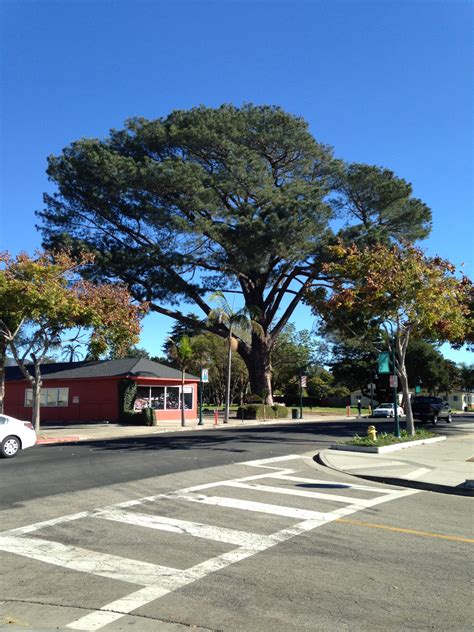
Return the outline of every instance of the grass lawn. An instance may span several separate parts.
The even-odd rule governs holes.
[[[426,439],[436,437],[436,434],[424,429],[417,429],[414,436],[408,434],[405,430],[401,430],[401,437],[399,438],[391,433],[379,433],[377,439],[374,441],[367,436],[363,436],[355,435],[352,440],[342,443],[345,445],[380,447],[398,443]]]

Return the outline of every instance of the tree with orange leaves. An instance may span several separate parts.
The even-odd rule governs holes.
[[[14,258],[7,253],[0,253],[0,372],[0,411],[3,407],[4,389],[4,369],[6,349],[10,349],[23,374],[32,386],[33,395],[32,420],[38,432],[40,427],[40,395],[42,383],[40,366],[49,352],[63,342],[64,332],[71,331],[76,339],[79,331],[89,334],[87,342],[89,351],[97,356],[109,350],[118,353],[139,341],[141,307],[132,303],[128,291],[121,285],[105,284],[97,285],[77,278],[78,271],[92,262],[91,254],[75,258],[68,252],[56,253],[38,253],[34,258],[23,252]],[[32,373],[27,365],[31,363]]]
[[[408,343],[411,337],[438,342],[449,342],[458,346],[472,339],[473,329],[472,312],[473,284],[466,276],[457,276],[455,267],[450,262],[439,257],[428,257],[415,246],[379,245],[360,249],[355,245],[347,246],[339,244],[330,248],[333,259],[324,266],[326,274],[333,280],[330,297],[323,299],[317,291],[308,294],[308,298],[318,312],[322,312],[328,328],[347,334],[350,326],[353,334],[365,337],[368,345],[374,345],[374,333],[381,334],[387,346],[394,345],[396,370],[402,386],[408,433],[414,434],[414,428],[405,360]]]

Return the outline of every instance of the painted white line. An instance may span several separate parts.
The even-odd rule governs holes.
[[[160,516],[129,512],[113,508],[111,509],[97,510],[93,515],[93,517],[149,528],[156,529],[173,533],[192,536],[209,540],[251,548],[258,548],[260,539],[267,543],[267,537],[254,533],[246,532],[227,528]]]
[[[309,479],[292,476],[294,470],[271,466],[270,464],[302,458],[296,454],[287,456],[251,461],[243,464],[277,471],[259,475],[200,485],[166,494],[160,494],[117,504],[90,512],[82,512],[6,532],[14,537],[0,537],[0,549],[63,567],[140,585],[144,587],[105,605],[99,610],[73,621],[66,627],[77,630],[94,631],[119,619],[123,616],[173,591],[282,542],[362,509],[419,492],[415,490],[389,490],[361,485],[344,484],[335,485],[326,480]],[[104,519],[137,524],[145,527],[166,530],[233,544],[240,544],[238,548],[207,560],[187,569],[178,569],[146,563],[34,538],[28,538],[23,535],[46,527],[91,516]],[[124,508],[167,499],[172,500],[182,500],[288,517],[302,520],[296,524],[269,535],[261,535],[187,521],[123,511]],[[274,493],[284,493],[312,498],[324,498],[347,502],[347,506],[325,513],[283,506],[193,493],[202,490],[227,485]],[[368,500],[309,491],[275,487],[248,483],[265,478],[317,485],[329,490],[334,487],[375,492],[378,497]]]
[[[356,504],[360,506],[365,506],[367,500],[359,498],[343,496],[327,493],[317,492],[279,487],[255,484],[249,484],[236,481],[225,483],[225,487],[231,487],[279,494],[316,499],[321,499],[348,504]]]
[[[17,528],[4,532],[0,532],[0,536],[7,535],[20,535],[34,532],[46,527],[54,526],[83,518],[89,517],[92,512],[86,511],[73,514],[71,514],[48,520]]]
[[[180,569],[156,565],[149,563],[72,546],[62,544],[57,542],[27,537],[4,536],[0,538],[0,550],[16,554],[73,570],[109,578],[116,580],[143,586],[156,584],[174,576]]]
[[[419,468],[415,470],[404,475],[404,477],[412,479],[416,479],[425,474],[432,471],[430,468]]]
[[[325,514],[320,512],[305,510],[293,507],[283,506],[252,501],[247,501],[231,498],[216,496],[194,495],[177,492],[172,494],[172,498],[177,498],[188,501],[210,505],[257,512],[303,520],[314,519],[324,519]],[[171,495],[166,495],[166,497],[170,497]]]
[[[186,570],[178,571],[175,577],[176,585],[174,589],[167,590],[160,586],[149,586],[110,603],[106,605],[99,611],[93,612],[70,623],[66,628],[93,632],[131,612],[136,609],[149,603],[179,588],[205,577],[209,574],[223,569],[230,565],[255,555],[257,551],[262,551],[287,540],[337,519],[338,513],[325,519],[311,520],[304,521],[266,537],[267,543],[261,542],[258,548],[252,547],[251,549],[244,547],[228,552],[200,563]],[[357,511],[353,509],[351,513]]]
[[[141,589],[108,604],[104,606],[101,610],[95,611],[76,620],[67,625],[66,628],[88,631],[94,631],[121,618],[125,615],[167,594],[171,591],[158,586],[151,585]]]
[[[269,463],[276,463],[293,460],[300,459],[302,455],[285,455],[287,456],[273,457],[262,459],[254,460],[246,462],[240,463],[240,465],[244,465],[256,467],[269,467]],[[269,469],[275,469],[274,467]]]

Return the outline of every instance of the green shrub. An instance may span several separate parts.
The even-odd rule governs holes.
[[[136,397],[137,388],[137,384],[134,380],[126,379],[122,379],[119,384],[118,394],[119,398],[119,416],[121,416],[121,413],[129,412],[133,412],[134,404]]]
[[[133,411],[123,411],[120,416],[120,422],[129,425],[133,425],[150,426],[155,425],[155,414],[153,408],[145,408],[140,411],[135,412]]]
[[[254,420],[257,419],[265,419],[288,418],[288,409],[284,406],[273,405],[275,406],[259,404],[249,404],[240,407],[237,411],[237,418],[242,419]]]
[[[275,412],[275,418],[287,418],[289,414],[289,410],[286,406],[274,405],[276,406],[272,406],[272,408]]]
[[[263,400],[262,397],[256,394],[251,394],[253,395],[248,396],[247,401],[248,404],[263,404]]]

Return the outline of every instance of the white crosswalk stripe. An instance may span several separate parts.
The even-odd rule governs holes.
[[[198,485],[163,494],[145,497],[93,510],[68,515],[0,533],[0,550],[79,572],[133,584],[139,588],[68,624],[69,629],[95,631],[161,597],[289,539],[364,509],[415,493],[418,490],[394,490],[355,484],[331,484],[324,480],[295,476],[296,471],[282,466],[290,461],[301,460],[300,456],[288,456],[252,461],[241,465],[266,469],[265,473]],[[180,569],[90,550],[29,535],[49,527],[70,524],[84,518],[108,521],[141,528],[208,540],[236,547],[231,550],[184,569]],[[154,514],[168,501],[172,503],[192,503],[235,511],[243,511],[294,520],[295,524],[268,534],[257,533]],[[281,504],[229,497],[220,493],[227,488],[271,500],[279,496],[287,499],[286,504]],[[322,501],[339,505],[330,511],[317,511],[317,505]],[[300,501],[315,504],[316,509],[301,508],[288,503]],[[352,494],[362,491],[376,496],[364,498]],[[296,485],[307,485],[313,489],[299,489]],[[146,508],[147,513],[134,510],[141,507]],[[286,486],[277,486],[279,480]]]

